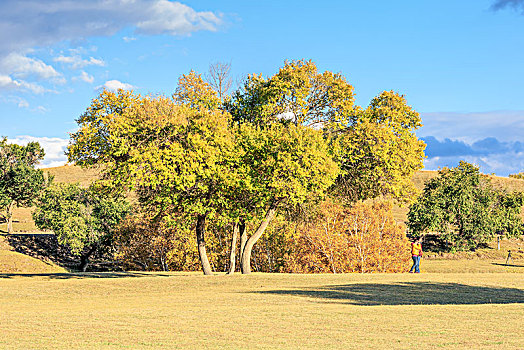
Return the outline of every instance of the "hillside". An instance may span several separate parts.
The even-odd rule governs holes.
[[[78,166],[64,166],[44,169],[44,171],[53,176],[55,182],[72,183],[79,183],[85,187],[94,180],[98,178],[100,174],[98,170],[88,169],[83,169]],[[31,216],[32,208],[16,208],[14,214],[15,221],[14,226],[15,231],[20,232],[39,232],[34,224]],[[498,188],[502,188],[508,191],[524,191],[524,180],[512,178],[493,176],[489,175],[493,184]],[[423,170],[416,173],[413,178],[414,183],[418,189],[423,189],[425,181],[438,175],[438,171],[431,171]],[[407,208],[395,207],[394,212],[395,219],[400,222],[406,222],[408,209]],[[3,223],[0,227],[0,231],[5,231],[7,226]]]

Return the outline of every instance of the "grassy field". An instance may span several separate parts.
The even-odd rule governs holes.
[[[0,349],[158,349],[177,348],[200,349],[413,349],[521,349],[524,342],[524,279],[522,273],[496,273],[461,273],[310,275],[263,274],[204,277],[199,274],[169,273],[132,273],[50,274],[32,275],[0,274],[0,308],[1,312]]]
[[[263,274],[205,277],[198,273],[69,273],[49,261],[40,260],[12,251],[4,236],[0,235],[0,349],[165,349],[176,348],[199,349],[357,349],[377,348],[404,349],[522,349],[524,342],[524,240],[502,240],[501,251],[492,246],[478,251],[448,256],[425,256],[421,264],[422,274],[377,274],[313,275]],[[49,168],[58,182],[79,182],[85,185],[98,175],[73,167]],[[35,231],[31,218],[31,209],[23,208],[16,211],[15,231]],[[511,189],[522,189],[523,180],[503,179],[499,183]],[[436,172],[418,172],[415,182],[420,188],[426,179],[435,176]],[[504,258],[510,248],[516,258],[506,267]],[[395,209],[399,220],[405,219],[405,211]]]

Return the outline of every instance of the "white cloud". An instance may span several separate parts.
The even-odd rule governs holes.
[[[148,35],[166,34],[171,35],[189,35],[194,32],[203,30],[214,31],[222,24],[221,15],[210,12],[199,12],[186,5],[166,0],[92,0],[88,1],[50,0],[44,2],[33,0],[1,0],[0,5],[0,89],[38,93],[52,91],[38,83],[42,80],[55,84],[66,84],[66,79],[55,68],[39,59],[28,57],[27,53],[36,47],[45,48],[61,42],[77,42],[93,36],[103,37],[111,36],[123,29],[128,28],[139,34]],[[105,62],[99,58],[83,56],[87,53],[81,48],[69,50],[69,54],[56,57],[54,61],[68,65],[71,69],[81,69],[88,66],[104,66]],[[81,75],[81,80],[91,80],[87,75]],[[124,40],[129,41],[135,38],[126,36]]]
[[[45,154],[45,158],[38,167],[43,168],[48,167],[61,166],[67,163],[67,157],[65,153],[69,140],[65,139],[58,138],[40,137],[36,137],[24,135],[25,136],[18,136],[14,138],[8,139],[8,142],[17,144],[22,145],[26,145],[30,142],[38,142],[44,148]]]
[[[92,65],[97,66],[104,66],[105,64],[104,60],[93,58],[95,57],[89,57],[89,59],[85,59],[80,56],[81,55],[65,56],[62,55],[52,59],[56,62],[64,63],[69,64],[72,69],[77,69]]]
[[[65,83],[64,77],[51,66],[38,59],[28,57],[18,53],[10,53],[10,54],[0,59],[0,73],[1,73],[16,77],[24,77],[33,76],[39,79],[43,79],[50,80],[56,83]]]
[[[14,90],[29,91],[37,94],[41,94],[47,91],[44,87],[40,85],[35,83],[31,83],[21,80],[14,80],[9,76],[0,74],[0,90]]]
[[[80,75],[81,76],[74,77],[73,80],[80,80],[89,83],[93,83],[94,81],[94,77],[91,75],[90,75],[84,71],[82,71]]]
[[[505,154],[494,154],[487,156],[463,156],[441,157],[436,157],[424,160],[424,168],[427,170],[437,170],[443,167],[456,167],[461,159],[462,160],[479,166],[481,173],[488,174],[494,173],[499,176],[507,176],[510,174],[515,174],[524,171],[524,153],[509,153]]]
[[[49,91],[40,84],[35,82],[35,80],[40,81],[44,80],[56,84],[64,84],[66,80],[61,73],[57,72],[52,66],[45,63],[41,60],[17,53],[11,53],[4,57],[0,57],[0,90],[9,90],[29,92],[40,94]]]
[[[434,136],[440,139],[449,138],[472,143],[476,140],[482,139],[488,137],[494,137],[502,141],[521,141],[524,134],[524,111],[492,111],[494,112],[470,113],[453,113],[449,112],[433,113],[422,113],[422,121],[424,125],[417,133],[418,136]]]
[[[139,33],[149,34],[151,35],[164,33],[174,35],[188,34],[194,31],[202,30],[215,31],[218,24],[220,24],[220,18],[212,12],[197,12],[185,5],[177,2],[172,2],[165,0],[158,0],[154,1],[149,1],[149,6],[144,8],[144,14],[136,25]]]
[[[206,30],[215,31],[222,23],[221,16],[212,12],[199,12],[184,4],[163,0],[106,0],[76,1],[66,0],[34,1],[2,0],[0,4],[0,56],[4,56],[12,52],[25,52],[27,48],[48,46],[63,41],[83,39],[94,36],[110,36],[125,28],[134,28],[137,33],[149,35],[163,34],[176,35],[188,35],[195,31]]]
[[[38,106],[33,110],[40,113],[44,113],[48,112],[48,109],[46,107],[42,106]]]
[[[422,121],[424,125],[421,129],[417,131],[417,136],[427,139],[428,147],[426,154],[430,157],[425,162],[425,167],[430,170],[435,170],[439,167],[454,167],[462,160],[478,165],[482,173],[495,173],[500,176],[504,176],[524,170],[523,136],[524,132],[524,111],[494,111],[490,112],[464,113],[443,112],[435,113],[422,113]]]
[[[131,42],[137,40],[137,38],[133,37],[123,37],[123,39],[126,43]]]
[[[30,103],[26,100],[18,96],[11,96],[13,95],[8,96],[4,96],[0,95],[0,103],[5,103],[14,104],[18,106],[16,107],[23,108],[28,108]]]
[[[96,90],[104,89],[112,91],[117,91],[118,89],[129,90],[133,89],[134,87],[133,85],[126,83],[121,82],[117,80],[108,80],[110,81],[106,81],[103,85],[99,86],[98,86],[94,89]]]
[[[19,100],[18,98],[17,104],[19,108],[25,108],[29,107],[29,103],[25,100],[21,98]]]

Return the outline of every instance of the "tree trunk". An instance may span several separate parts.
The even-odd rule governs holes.
[[[264,219],[259,226],[254,234],[246,241],[241,260],[242,266],[242,273],[247,274],[251,273],[250,261],[252,249],[254,245],[262,235],[269,224],[274,217],[276,213],[276,205],[271,205],[268,210]]]
[[[97,249],[97,245],[95,244],[89,248],[87,252],[81,255],[81,261],[79,266],[79,270],[82,272],[86,272],[89,262],[90,258],[96,250]]]
[[[201,262],[204,275],[212,275],[212,270],[207,256],[205,244],[205,226],[206,214],[197,216],[196,232],[197,242],[199,257]]]
[[[12,234],[13,232],[13,217],[14,201],[13,201],[11,202],[10,202],[7,208],[7,232],[8,234]]]
[[[231,242],[230,261],[229,268],[227,274],[232,274],[235,272],[236,264],[236,246],[239,229],[239,222],[235,222],[234,225],[233,230],[233,234]]]
[[[244,219],[241,219],[240,222],[239,226],[240,240],[240,253],[239,255],[241,262],[247,240],[247,233],[245,227],[245,223]],[[241,272],[244,274],[242,262],[240,268],[241,268]]]

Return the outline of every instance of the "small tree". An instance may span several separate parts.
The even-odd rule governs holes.
[[[426,232],[438,232],[440,240],[448,245],[449,250],[477,249],[480,245],[490,242],[498,233],[504,233],[507,237],[522,235],[522,219],[518,216],[523,203],[523,193],[514,193],[508,194],[494,189],[488,177],[480,174],[479,168],[462,160],[456,168],[445,168],[439,171],[439,176],[430,180],[425,184],[424,192],[410,208],[408,215],[408,227],[412,234],[419,236]]]
[[[112,241],[112,236],[120,220],[126,216],[129,211],[129,205],[122,198],[112,198],[94,186],[85,189],[76,184],[55,184],[45,189],[38,201],[37,208],[33,214],[35,224],[41,229],[48,229],[54,231],[59,243],[68,246],[74,255],[79,255],[81,259],[79,269],[84,272],[88,266],[90,257],[99,249],[110,246]]]
[[[35,165],[44,158],[44,149],[36,142],[30,142],[27,146],[22,146],[14,144],[7,144],[7,139],[3,137],[0,141],[0,207],[5,209],[5,214],[0,214],[7,223],[7,232],[12,234],[13,228],[13,208],[22,206],[27,207],[33,205],[39,193],[47,184],[42,170],[35,169]]]
[[[230,75],[231,63],[217,62],[210,65],[208,72],[206,75],[206,80],[213,89],[217,93],[220,100],[224,101],[227,96],[227,94],[231,87],[232,83],[232,79]]]

